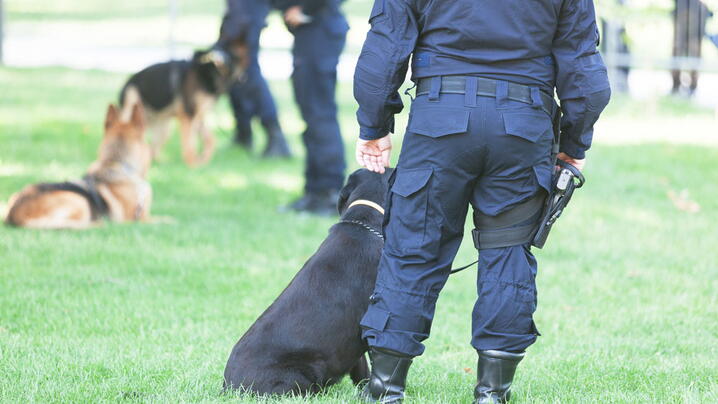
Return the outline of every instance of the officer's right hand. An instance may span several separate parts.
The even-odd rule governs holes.
[[[284,16],[285,23],[291,28],[296,28],[300,26],[311,22],[312,18],[304,13],[302,7],[297,5],[289,8],[285,11]]]
[[[562,152],[558,152],[557,158],[576,167],[579,171],[582,171],[585,165],[585,159],[576,159]]]
[[[358,139],[356,146],[356,159],[359,165],[368,169],[368,170],[382,174],[385,172],[385,167],[388,167],[391,154],[391,149],[392,147],[390,135],[388,134],[381,138],[373,140],[368,140]]]

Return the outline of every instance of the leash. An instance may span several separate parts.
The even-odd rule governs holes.
[[[355,206],[361,205],[370,207],[378,211],[383,215],[385,214],[385,210],[378,204],[372,201],[368,200],[359,199],[351,203],[347,208],[347,210]],[[384,242],[384,237],[382,233],[370,226],[358,220],[340,220],[339,223],[345,223],[352,224],[360,226],[364,228],[379,238]],[[450,274],[454,274],[462,271],[478,263],[478,260],[462,267],[450,270]]]
[[[478,260],[475,261],[462,267],[456,269],[452,269],[450,272],[450,275],[460,272],[478,263]]]

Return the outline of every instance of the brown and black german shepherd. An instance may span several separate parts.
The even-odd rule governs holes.
[[[212,157],[215,146],[215,137],[205,124],[205,118],[221,94],[227,91],[228,87],[242,76],[246,70],[249,59],[243,40],[236,40],[224,48],[217,46],[210,49],[196,52],[191,60],[178,60],[152,65],[131,76],[121,91],[120,100],[124,120],[135,104],[141,101],[144,105],[154,159],[169,138],[172,118],[176,118],[179,123],[183,159],[190,167],[207,163]],[[202,138],[202,153],[198,156],[196,146]]]
[[[151,161],[150,149],[144,138],[145,126],[141,104],[136,104],[133,108],[128,121],[120,120],[119,111],[114,105],[110,105],[107,112],[105,124],[105,133],[99,148],[98,158],[90,167],[86,175],[80,180],[57,183],[46,183],[30,185],[10,198],[6,224],[14,226],[42,229],[80,229],[98,225],[103,218],[119,222],[148,220],[152,198],[151,185],[145,180]]]

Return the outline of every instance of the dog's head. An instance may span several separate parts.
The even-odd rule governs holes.
[[[209,49],[195,51],[192,59],[192,63],[201,80],[212,89],[219,93],[226,91],[230,84],[243,77],[248,67],[249,61],[249,52],[244,40],[240,38],[229,42],[225,46],[216,45]]]
[[[128,120],[121,119],[119,109],[113,104],[109,105],[106,115],[104,136],[99,149],[99,161],[113,163],[118,163],[135,171],[144,179],[151,164],[151,148],[145,140],[145,128],[144,110],[141,102],[137,102],[132,108],[131,114]]]
[[[393,171],[391,168],[387,168],[384,174],[380,174],[372,172],[366,169],[359,169],[350,175],[345,186],[341,189],[338,201],[338,209],[340,216],[344,213],[352,202],[362,199],[371,201],[376,203],[383,207],[385,206],[385,198],[388,191],[388,185],[389,179]]]

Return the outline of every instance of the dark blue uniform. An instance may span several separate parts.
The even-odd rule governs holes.
[[[295,37],[293,50],[294,68],[292,79],[296,101],[307,126],[302,136],[307,151],[305,175],[306,180],[305,191],[310,192],[338,191],[343,184],[345,167],[344,150],[337,117],[337,106],[335,101],[336,69],[340,55],[344,47],[348,24],[339,7],[341,0],[228,0],[228,10],[222,25],[222,36],[228,38],[246,37],[250,52],[251,61],[245,80],[233,86],[230,91],[230,97],[238,127],[242,131],[251,132],[251,118],[259,116],[265,128],[278,128],[277,110],[266,81],[262,75],[258,61],[260,31],[266,26],[266,16],[272,8],[284,11],[293,6],[301,6],[304,13],[312,18],[311,22],[289,30]]]
[[[563,108],[561,151],[575,158],[583,158],[592,141],[593,126],[611,96],[605,66],[597,50],[598,36],[592,0],[553,0],[545,1],[505,0],[496,2],[409,0],[376,0],[370,17],[371,26],[356,68],[354,90],[360,108],[357,113],[361,139],[377,139],[394,130],[394,115],[404,107],[397,90],[403,82],[411,59],[412,79],[420,87],[412,108],[401,154],[394,176],[385,225],[386,242],[381,260],[375,291],[361,325],[369,345],[411,356],[420,355],[424,349],[422,342],[428,337],[439,292],[443,288],[462,238],[469,203],[479,213],[492,217],[508,211],[549,188],[553,163],[551,156],[553,109],[550,102],[555,89]],[[473,313],[473,345],[478,351],[493,350],[521,353],[536,340],[538,332],[532,318],[536,305],[536,262],[528,243],[497,248],[479,248],[478,297]],[[458,79],[463,88],[447,87],[448,79]]]
[[[222,38],[235,38],[244,37],[249,50],[250,63],[243,81],[235,83],[229,91],[230,99],[237,125],[242,130],[251,132],[251,121],[254,116],[259,117],[264,127],[269,128],[278,125],[277,109],[267,83],[262,74],[258,61],[259,43],[261,31],[266,25],[266,18],[270,10],[269,0],[227,0],[228,7],[222,25]]]
[[[307,127],[301,136],[307,151],[305,174],[306,179],[305,190],[311,192],[339,190],[343,184],[345,167],[344,150],[337,117],[337,106],[335,100],[338,60],[344,47],[348,24],[340,9],[341,0],[273,0],[273,6],[283,11],[292,6],[298,5],[312,18],[311,22],[289,30],[294,36],[294,46],[292,51],[294,59],[294,70],[292,76],[295,98]]]

